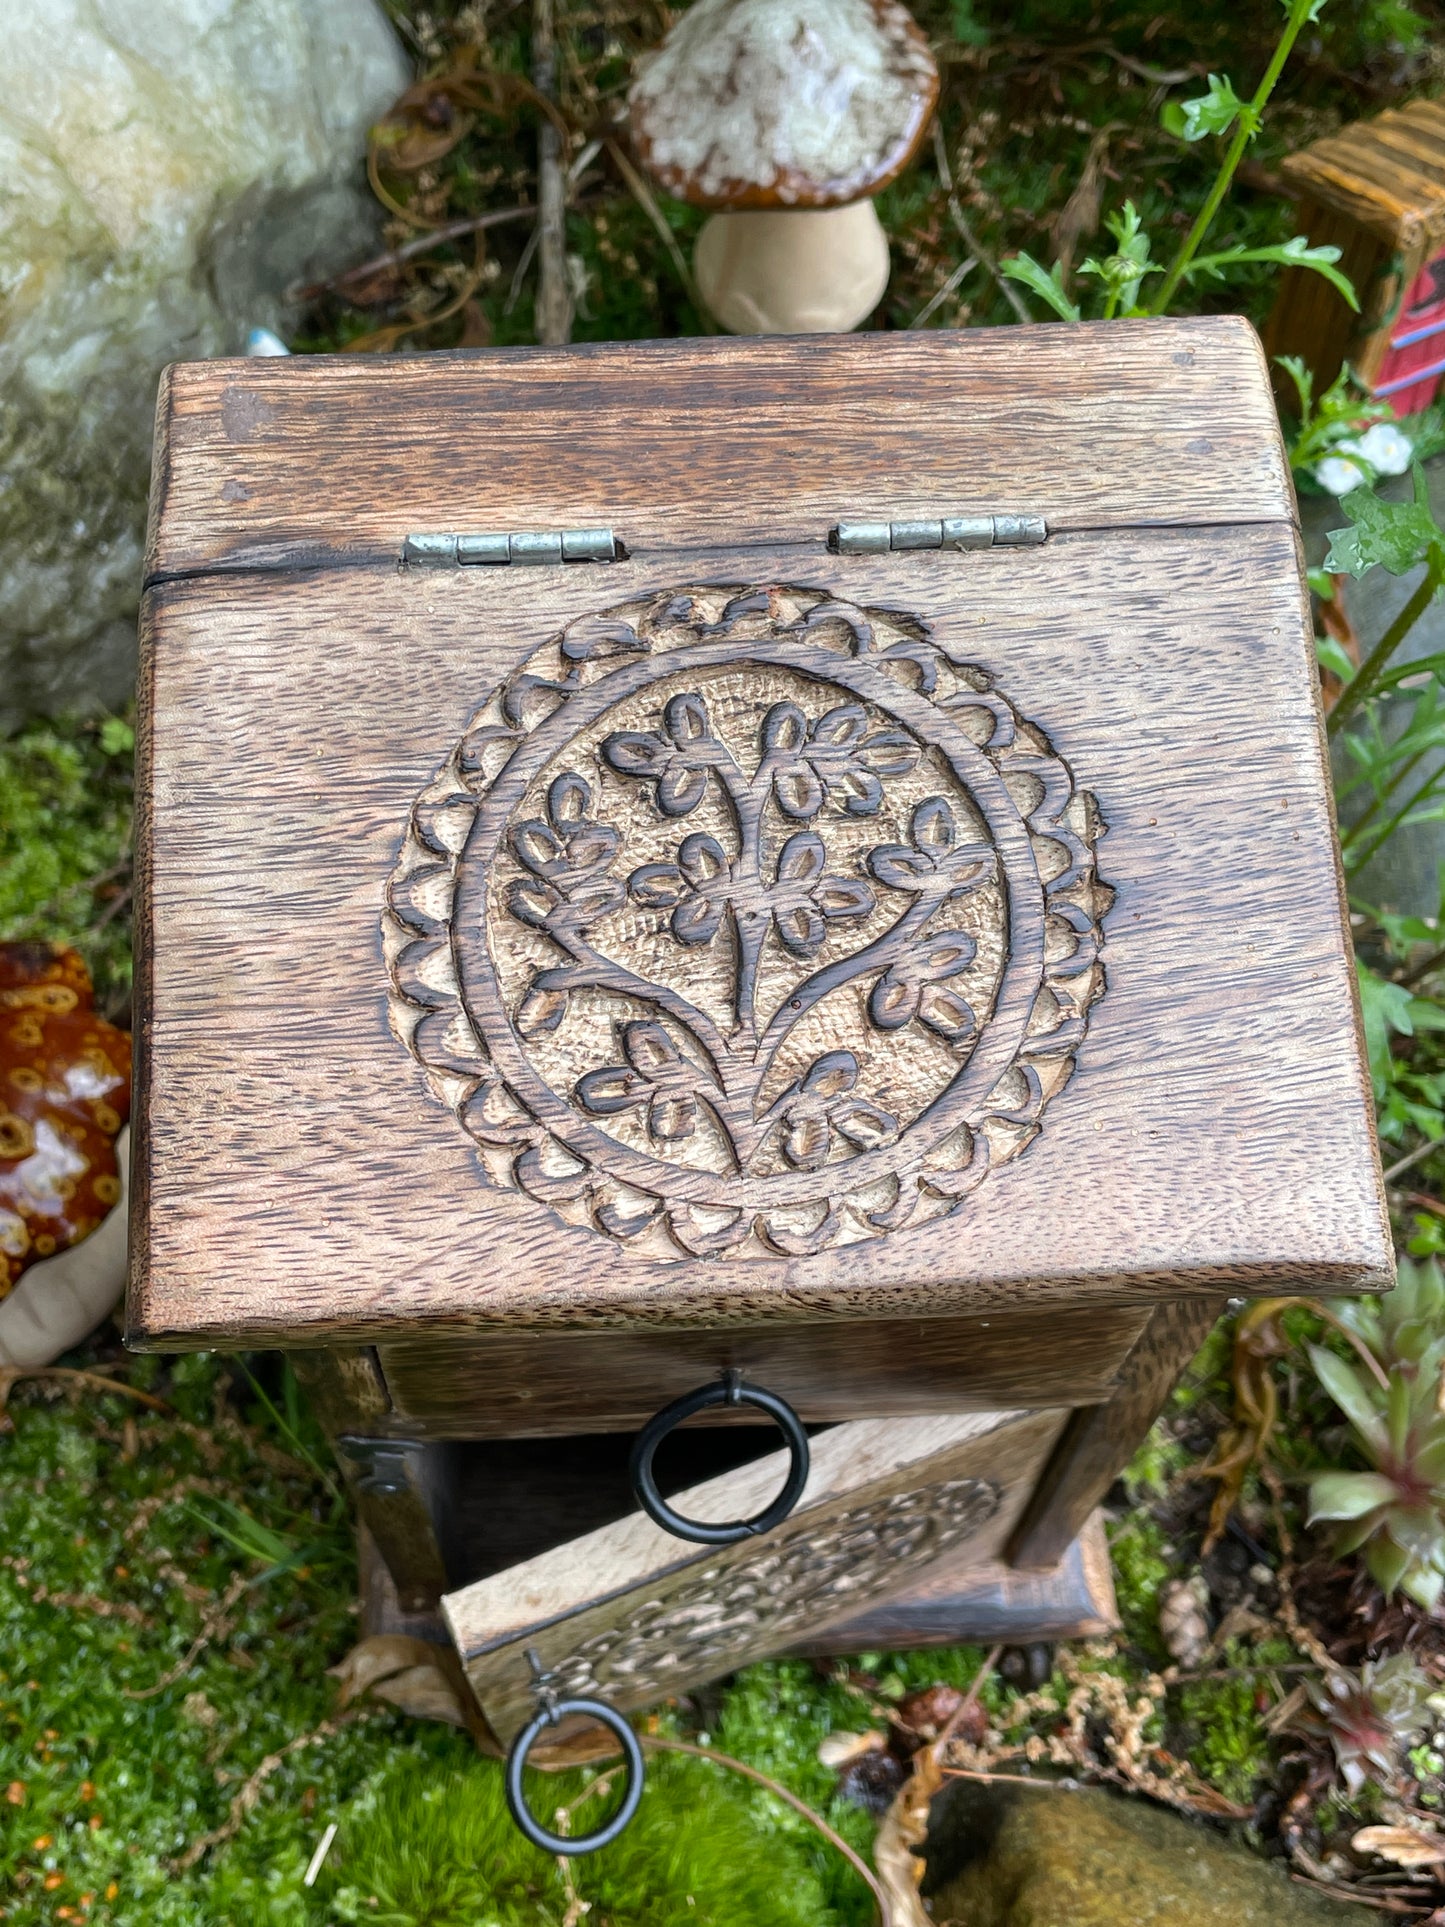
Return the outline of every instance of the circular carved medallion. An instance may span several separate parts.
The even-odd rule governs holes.
[[[1032,1141],[1045,1105],[1066,1081],[1103,979],[1099,926],[1112,898],[1094,872],[1100,813],[1036,726],[914,616],[852,605],[806,589],[693,587],[576,619],[493,694],[415,807],[387,899],[392,1024],[476,1144],[487,1175],[654,1257],[808,1254],[956,1210],[992,1169]]]

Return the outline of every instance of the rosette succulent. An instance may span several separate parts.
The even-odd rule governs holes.
[[[1433,1682],[1408,1653],[1398,1653],[1380,1662],[1365,1662],[1358,1675],[1340,1669],[1306,1686],[1311,1709],[1296,1719],[1295,1729],[1329,1740],[1347,1790],[1353,1796],[1370,1780],[1391,1779],[1400,1771],[1400,1751],[1414,1741],[1427,1725]]]
[[[1384,1297],[1331,1305],[1332,1319],[1356,1340],[1358,1365],[1319,1345],[1308,1348],[1318,1380],[1344,1414],[1370,1469],[1326,1472],[1311,1481],[1311,1520],[1338,1521],[1336,1545],[1339,1552],[1361,1551],[1367,1568],[1388,1596],[1398,1589],[1429,1611],[1445,1590],[1445,1413],[1442,1409],[1442,1370],[1445,1366],[1445,1283],[1434,1260],[1417,1265],[1402,1260],[1397,1290]]]

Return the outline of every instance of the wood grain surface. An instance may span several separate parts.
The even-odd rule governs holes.
[[[852,1617],[809,1632],[792,1650],[808,1656],[900,1650],[942,1644],[1026,1643],[1102,1636],[1118,1628],[1118,1612],[1103,1518],[1096,1512],[1053,1572],[1018,1573],[998,1559],[981,1560],[969,1549],[934,1563],[916,1584],[906,1585]],[[399,1633],[453,1648],[439,1609],[404,1610],[393,1579],[363,1521],[357,1528],[361,1637]]]
[[[162,382],[148,569],[151,581],[200,570],[392,565],[411,530],[611,527],[641,561],[687,549],[798,544],[813,553],[837,519],[980,512],[1043,513],[1057,529],[1216,524],[1290,518],[1293,496],[1256,338],[1242,319],[1223,317],[898,335],[654,342],[390,358],[313,356],[178,364]]]
[[[479,1325],[668,1325],[977,1312],[1028,1303],[1139,1303],[1177,1292],[1348,1291],[1387,1283],[1391,1259],[1356,1012],[1296,535],[1284,522],[1259,527],[1061,535],[1032,551],[813,558],[807,580],[846,595],[916,609],[1020,700],[1096,797],[1107,826],[1098,862],[1118,898],[1105,924],[1107,982],[1071,1084],[1053,1104],[1041,1137],[954,1216],[878,1242],[768,1263],[657,1265],[556,1221],[546,1207],[481,1183],[474,1149],[387,1030],[382,895],[411,806],[485,691],[561,623],[625,594],[678,583],[685,559],[714,581],[782,580],[801,572],[796,554],[764,548],[593,568],[436,572],[337,570],[168,583],[146,597],[139,825],[138,1092],[129,1331],[138,1345],[364,1342]]]
[[[846,1618],[966,1547],[982,1562],[996,1554],[1060,1424],[1061,1414],[994,1412],[949,1419],[863,1421],[833,1428],[815,1440],[809,1481],[791,1517],[761,1538],[722,1548],[699,1547],[674,1539],[639,1512],[445,1597],[442,1609],[474,1691],[492,1730],[505,1744],[535,1711],[527,1649],[556,1673],[559,1694],[603,1695],[623,1709],[636,1708],[784,1648],[834,1619]],[[678,1495],[674,1502],[689,1517],[730,1518],[754,1513],[778,1489],[787,1454],[772,1455]]]
[[[1437,246],[1445,233],[1445,107],[1434,101],[1417,101],[1402,109],[1389,111],[1316,141],[1281,163],[1282,171],[1318,201],[1346,215],[1392,248],[1413,254]]]
[[[440,1334],[382,1346],[378,1358],[398,1430],[423,1429],[426,1436],[474,1439],[552,1437],[581,1432],[636,1431],[663,1405],[732,1368],[788,1400],[807,1423],[839,1422],[853,1418],[954,1413],[988,1407],[1081,1404],[1110,1399],[1125,1361],[1150,1316],[1147,1307],[1064,1307],[1045,1310],[1002,1310],[989,1317],[767,1325],[718,1331]],[[757,1413],[741,1408],[742,1422],[756,1421]]]
[[[1155,1307],[1145,1330],[1126,1361],[1115,1396],[1105,1404],[1077,1409],[1071,1414],[1007,1549],[1009,1564],[1023,1571],[1045,1571],[1055,1566],[1117,1476],[1143,1442],[1178,1379],[1222,1313],[1223,1305],[1217,1300],[1180,1300]]]

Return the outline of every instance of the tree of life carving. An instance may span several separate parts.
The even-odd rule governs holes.
[[[917,768],[921,747],[902,730],[873,727],[861,703],[838,704],[811,719],[797,701],[774,701],[762,715],[755,755],[742,764],[713,728],[704,694],[692,690],[665,699],[652,729],[613,731],[599,745],[604,766],[647,791],[661,817],[682,830],[713,794],[725,805],[726,838],[698,828],[681,835],[667,857],[627,868],[618,829],[595,819],[591,784],[573,768],[551,779],[545,815],[513,826],[509,843],[525,873],[508,888],[509,915],[545,933],[570,962],[536,970],[517,1014],[518,1028],[529,1037],[558,1027],[575,992],[597,987],[649,1012],[616,1023],[620,1060],[584,1072],[574,1084],[577,1104],[598,1119],[640,1110],[652,1141],[664,1147],[696,1135],[701,1106],[713,1116],[735,1171],[765,1170],[770,1150],[796,1171],[819,1171],[837,1145],[870,1151],[896,1141],[901,1120],[859,1090],[860,1056],[850,1047],[821,1051],[773,1095],[768,1075],[791,1032],[822,1001],[852,982],[868,982],[868,1024],[883,1036],[917,1019],[956,1046],[976,1033],[975,1012],[956,983],[977,954],[977,941],[967,929],[940,927],[940,911],[995,878],[996,853],[988,842],[961,832],[948,798],[929,795],[912,809],[906,846],[882,840],[866,851],[860,874],[834,871],[818,823],[826,808],[855,817],[877,816],[889,781]],[[600,949],[601,935],[626,900],[659,916],[679,953],[667,980],[650,979]],[[728,951],[730,981],[725,1025],[683,991],[686,952],[716,945]],[[773,1007],[759,1008],[759,963],[769,942],[797,964]],[[895,894],[899,912],[879,934],[848,949],[845,934],[870,922],[883,892]]]
[[[954,658],[916,618],[842,603],[811,590],[688,589],[581,619],[530,659],[488,702],[416,809],[391,889],[387,925],[393,1023],[475,1142],[487,1175],[652,1256],[803,1254],[957,1208],[991,1168],[1031,1141],[1044,1105],[1066,1080],[1102,979],[1098,924],[1110,897],[1093,870],[1099,815],[1037,727],[1024,721],[977,666]]]

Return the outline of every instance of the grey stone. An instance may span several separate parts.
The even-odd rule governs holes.
[[[18,0],[0,8],[0,729],[39,711],[94,710],[123,702],[131,683],[155,389],[160,369],[171,360],[239,352],[252,325],[285,329],[284,289],[335,266],[369,243],[375,224],[360,176],[367,130],[409,81],[407,63],[375,0]]]
[[[1365,1927],[1379,1917],[1361,1906],[1342,1903],[1292,1882],[1284,1869],[1211,1829],[1143,1801],[1098,1789],[1031,1790],[955,1781],[935,1803],[928,1844],[924,1891],[938,1927],[1173,1927]]]

